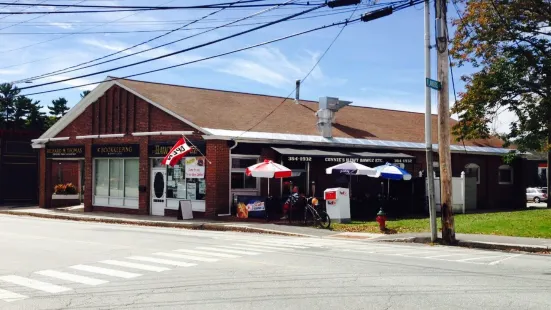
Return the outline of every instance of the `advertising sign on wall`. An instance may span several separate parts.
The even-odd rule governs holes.
[[[265,206],[263,197],[253,196],[237,196],[237,218],[261,218],[265,217]]]
[[[185,159],[185,178],[187,179],[192,178],[196,178],[201,179],[205,178],[205,159],[202,157],[189,157]]]
[[[139,144],[117,144],[115,145],[92,145],[92,157],[140,157]]]
[[[80,146],[76,145],[78,146],[68,146],[54,147],[50,147],[46,148],[46,158],[81,158],[85,156],[84,151],[84,146]]]

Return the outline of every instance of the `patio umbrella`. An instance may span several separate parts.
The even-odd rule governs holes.
[[[385,163],[387,164],[375,167],[378,175],[379,176],[388,180],[387,199],[389,198],[390,180],[409,180],[413,177],[407,171],[395,165],[389,163]]]
[[[378,177],[378,172],[376,169],[368,167],[364,165],[352,162],[346,162],[327,168],[326,171],[327,174],[344,174],[349,175],[349,190],[351,190],[351,179],[350,175],[364,175],[372,177]]]
[[[288,168],[282,165],[275,163],[270,160],[263,160],[265,161],[251,166],[247,168],[245,172],[247,176],[250,176],[262,178],[284,178],[292,176],[292,171]],[[270,187],[268,182],[268,197],[269,195]]]
[[[339,173],[337,174],[358,175],[366,175],[372,177],[377,177],[378,170],[368,167],[364,165],[352,162],[346,162],[327,168],[326,171],[327,174],[332,174]]]

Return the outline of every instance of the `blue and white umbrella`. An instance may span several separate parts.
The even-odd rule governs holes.
[[[410,173],[409,173],[405,170],[397,166],[393,165],[389,163],[385,163],[387,164],[375,167],[375,169],[380,177],[392,180],[410,180],[412,177]]]
[[[327,168],[326,171],[327,174],[335,174],[358,175],[364,175],[372,177],[378,177],[378,172],[376,169],[360,164],[352,162],[346,162]]]

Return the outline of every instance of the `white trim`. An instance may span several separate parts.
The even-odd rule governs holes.
[[[65,200],[63,199],[69,200],[67,199],[73,200],[77,200],[81,197],[80,196],[79,194],[64,195],[66,194],[53,194],[52,196],[52,200]]]
[[[234,140],[234,138],[228,136],[210,135],[204,135],[202,136],[203,140],[223,140],[227,141]],[[259,143],[257,140],[256,142],[252,142],[255,143]],[[241,140],[239,140],[239,142],[244,142]]]
[[[45,148],[45,144],[38,144],[32,143],[31,146],[33,149],[38,149]]]
[[[76,139],[95,139],[99,138],[99,135],[84,135],[80,136],[76,136]]]
[[[113,81],[114,84],[119,86],[124,89],[154,106],[172,116],[203,133],[210,134],[208,131],[200,127],[188,120],[181,116],[151,100],[147,98],[141,94],[130,88],[120,83],[116,80]]]
[[[70,139],[70,137],[56,137],[54,138],[50,138],[49,141],[65,141]]]
[[[91,91],[88,95],[83,98],[74,106],[70,109],[66,115],[62,117],[51,127],[38,138],[41,139],[47,139],[55,137],[60,132],[70,124],[88,108],[92,104],[98,100],[106,91],[114,85],[116,85],[140,98],[179,120],[205,134],[210,134],[210,132],[200,127],[188,120],[167,109],[160,105],[145,97],[141,94],[117,81],[118,80],[108,77]]]
[[[125,136],[125,134],[124,133],[121,133],[117,134],[103,134],[99,135],[99,138],[121,138]]]
[[[168,135],[178,135],[176,136],[183,135],[192,135],[193,133],[193,131],[162,131],[158,132],[134,132],[133,131],[132,136],[149,136]]]
[[[513,168],[509,165],[502,165],[498,167],[498,183],[501,185],[510,185],[514,183],[514,174]],[[500,179],[500,174],[502,170],[506,170],[510,171],[511,181],[512,182],[501,182]]]

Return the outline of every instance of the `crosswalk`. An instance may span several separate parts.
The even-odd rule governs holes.
[[[215,263],[226,260],[248,257],[252,258],[273,253],[288,254],[323,248],[340,253],[353,253],[359,256],[370,255],[403,256],[417,259],[444,260],[468,264],[468,263],[494,265],[515,255],[496,252],[446,248],[384,244],[369,242],[315,238],[309,238],[245,235],[241,237],[220,235],[216,238],[220,244],[207,244],[200,246],[160,251],[147,254],[134,255],[121,258],[107,259],[69,266],[65,268],[40,270],[24,277],[20,275],[0,275],[0,307],[2,302],[16,302],[32,297],[34,292],[38,294],[62,294],[74,290],[74,285],[91,286],[97,287],[111,282],[135,279],[150,274],[156,274],[166,272],[175,268],[192,267]]]

